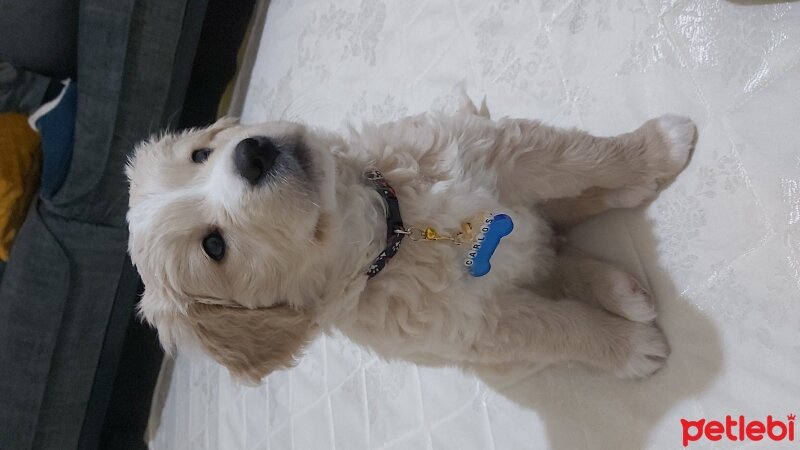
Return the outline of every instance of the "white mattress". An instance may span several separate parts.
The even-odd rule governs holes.
[[[700,137],[694,159],[676,182],[645,210],[610,213],[582,226],[572,236],[580,246],[635,272],[659,299],[660,318],[673,350],[666,369],[642,382],[616,380],[572,364],[512,379],[481,380],[452,369],[420,368],[409,364],[384,362],[338,335],[318,338],[296,369],[271,375],[260,388],[240,387],[214,362],[178,357],[159,425],[150,443],[155,449],[364,449],[368,448],[541,449],[682,449],[680,419],[719,419],[729,415],[758,419],[800,412],[800,3],[710,0],[440,0],[418,1],[358,0],[272,0],[242,117],[247,123],[285,117],[340,130],[347,121],[381,121],[436,108],[455,109],[459,82],[478,100],[485,94],[494,117],[513,114],[608,135],[632,129],[648,118],[669,112],[691,116],[699,125]],[[777,448],[773,442],[712,442],[706,439],[689,448]]]

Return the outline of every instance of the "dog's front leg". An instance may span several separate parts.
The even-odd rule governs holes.
[[[612,137],[596,137],[582,131],[561,129],[547,126],[535,121],[520,119],[502,119],[495,124],[496,138],[493,148],[487,152],[485,148],[465,146],[462,150],[462,157],[468,170],[478,177],[490,170],[500,198],[509,204],[528,205],[554,199],[574,198],[592,187],[600,190],[604,207],[632,207],[654,196],[663,184],[673,179],[686,165],[696,138],[696,128],[690,119],[674,116],[664,116],[647,122],[635,131]],[[600,212],[593,206],[577,205],[571,215],[585,216]]]
[[[491,300],[486,312],[483,328],[472,348],[472,363],[487,364],[501,364],[518,361],[551,362],[575,360],[612,372],[621,377],[642,377],[650,375],[664,365],[669,349],[662,332],[651,323],[632,322],[584,302],[573,300],[553,300],[539,296],[531,291],[520,289],[499,296]]]

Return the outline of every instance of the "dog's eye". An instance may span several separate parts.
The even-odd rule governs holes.
[[[224,240],[218,231],[214,231],[203,239],[202,244],[204,252],[212,259],[219,262],[224,256],[225,252],[225,242]]]
[[[191,155],[191,158],[194,163],[201,163],[205,162],[208,158],[212,151],[211,149],[207,148],[204,148],[193,151]]]

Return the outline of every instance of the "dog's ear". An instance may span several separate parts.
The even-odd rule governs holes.
[[[234,117],[228,116],[224,116],[208,127],[208,131],[213,131],[220,130],[239,124],[239,119]]]
[[[187,310],[189,322],[200,342],[214,359],[229,369],[232,374],[255,384],[260,383],[263,377],[277,369],[291,367],[296,361],[295,357],[308,343],[313,337],[316,327],[309,314],[284,305],[261,309],[249,309],[207,304],[193,303]]]

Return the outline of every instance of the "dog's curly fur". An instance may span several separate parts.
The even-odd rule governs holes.
[[[317,332],[338,328],[356,342],[371,348],[384,357],[473,367],[578,360],[628,378],[648,376],[664,364],[669,351],[664,335],[654,324],[656,305],[633,277],[608,264],[588,258],[572,249],[556,251],[554,227],[568,226],[612,207],[633,207],[653,198],[661,187],[683,169],[695,144],[696,130],[691,120],[670,115],[649,121],[633,132],[606,139],[578,131],[552,128],[535,121],[514,119],[490,120],[485,103],[479,111],[468,99],[456,115],[421,115],[378,126],[369,125],[344,137],[293,123],[275,122],[247,127],[225,118],[209,128],[155,138],[138,146],[127,170],[130,183],[130,253],[147,287],[140,305],[141,314],[156,327],[165,348],[198,343],[239,378],[256,382],[275,369],[288,366]],[[405,224],[457,231],[461,223],[483,211],[511,214],[516,228],[498,247],[490,274],[480,278],[470,277],[463,266],[464,249],[449,244],[406,241],[381,273],[368,281],[365,271],[385,244],[385,204],[362,174],[371,169],[381,170],[398,195]],[[253,136],[269,137],[281,149],[281,169],[265,185],[251,186],[235,171],[232,154],[238,142]],[[228,247],[219,263],[206,256],[200,242],[212,230],[218,230]],[[213,149],[208,160],[198,165],[190,160],[193,149]]]

